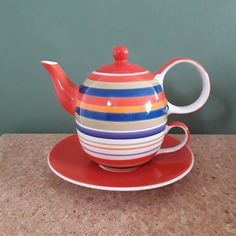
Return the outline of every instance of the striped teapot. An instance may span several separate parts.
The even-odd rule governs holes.
[[[113,51],[114,62],[101,67],[90,73],[84,83],[78,86],[71,81],[57,62],[47,61],[42,61],[43,66],[48,72],[51,77],[59,102],[65,110],[75,117],[76,128],[78,135],[78,139],[87,157],[99,164],[102,168],[110,170],[116,168],[120,169],[136,167],[149,161],[156,156],[161,153],[175,152],[187,144],[190,135],[187,126],[180,122],[173,122],[167,123],[168,114],[187,114],[195,111],[204,105],[208,98],[210,91],[210,83],[208,74],[201,64],[190,58],[177,58],[170,61],[163,66],[154,74],[138,65],[127,62],[128,52],[127,48],[123,46],[116,46]],[[184,106],[176,106],[167,101],[163,87],[163,83],[166,73],[173,67],[180,63],[187,63],[192,65],[198,71],[202,81],[202,92],[198,99],[190,105]],[[164,137],[172,127],[178,127],[184,130],[185,136],[181,143],[173,147],[165,148],[161,147]]]

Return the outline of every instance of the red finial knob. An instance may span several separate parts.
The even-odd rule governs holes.
[[[113,56],[116,62],[117,61],[126,61],[126,60],[128,56],[128,49],[126,47],[122,46],[116,46],[113,50]]]

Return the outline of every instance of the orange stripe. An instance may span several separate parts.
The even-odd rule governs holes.
[[[150,102],[150,106],[147,102],[147,108],[145,105],[139,106],[100,106],[88,104],[84,103],[84,100],[83,102],[77,101],[77,103],[76,105],[81,108],[93,111],[111,113],[123,113],[140,112],[144,112],[150,109],[150,111],[159,109],[167,105],[167,101],[165,98],[164,100],[151,104]]]
[[[85,142],[80,139],[80,143],[81,142],[89,146],[101,149],[110,150],[117,150],[121,151],[126,150],[130,150],[141,149],[147,147],[152,146],[158,143],[159,143],[162,138],[159,138],[156,142],[151,144],[139,147],[131,148],[121,148],[123,149],[117,148],[110,148],[100,147],[95,145],[89,144]]]

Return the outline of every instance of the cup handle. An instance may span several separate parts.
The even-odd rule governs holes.
[[[169,131],[171,129],[175,127],[178,127],[184,130],[185,136],[182,142],[179,144],[173,147],[166,148],[162,148],[158,150],[156,154],[167,153],[174,152],[180,149],[185,146],[188,142],[190,138],[190,133],[188,128],[184,123],[177,121],[173,122],[169,122],[167,125],[166,132],[165,131],[166,135]]]
[[[175,58],[177,59],[173,59],[161,67],[155,75],[155,77],[161,85],[163,88],[163,82],[166,74],[170,69],[176,65],[181,63],[185,63],[193,65],[197,70],[202,80],[202,91],[200,96],[196,101],[189,105],[185,106],[176,106],[168,102],[169,109],[168,114],[185,114],[193,112],[201,108],[206,102],[209,96],[210,92],[210,82],[208,74],[202,65],[198,62],[190,58]]]

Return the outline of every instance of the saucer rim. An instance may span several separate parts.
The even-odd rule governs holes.
[[[65,176],[64,176],[55,170],[50,163],[49,157],[52,150],[49,153],[47,157],[48,166],[54,174],[66,181],[76,185],[92,189],[110,191],[139,191],[148,190],[152,189],[159,188],[172,184],[180,180],[186,176],[192,169],[194,165],[195,160],[194,155],[191,149],[186,145],[186,146],[188,149],[190,151],[192,160],[190,165],[183,173],[176,177],[170,180],[161,183],[150,185],[131,187],[117,187],[105,186],[89,184],[71,179]]]

